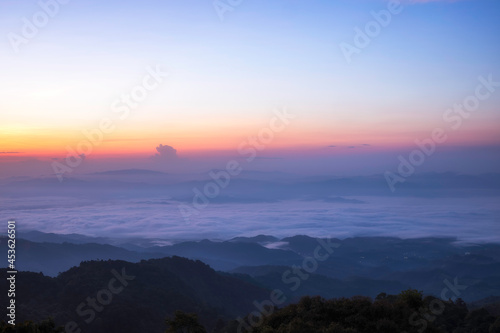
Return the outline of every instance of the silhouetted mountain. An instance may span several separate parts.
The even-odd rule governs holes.
[[[167,173],[162,172],[158,171],[143,169],[124,169],[120,170],[112,170],[100,172],[96,172],[92,174],[97,175],[145,175],[143,174],[150,175],[167,175]]]
[[[467,287],[459,294],[464,300],[473,301],[500,294],[500,244],[457,244],[453,238],[434,238],[402,239],[390,237],[364,237],[341,239],[320,239],[302,235],[280,239],[270,236],[261,235],[253,237],[240,237],[218,242],[208,240],[183,242],[166,246],[155,246],[144,248],[138,245],[133,246],[141,251],[131,251],[119,247],[101,244],[39,243],[18,239],[17,254],[19,268],[54,276],[59,272],[64,271],[84,260],[101,259],[119,259],[134,262],[141,260],[175,255],[205,262],[217,270],[250,275],[254,282],[271,289],[277,288],[286,290],[291,288],[290,280],[299,273],[283,277],[284,273],[293,267],[308,275],[307,279],[300,279],[300,288],[287,292],[291,299],[301,296],[315,294],[325,297],[351,296],[358,294],[373,296],[381,292],[396,293],[408,287],[417,288],[428,294],[439,296],[448,283],[456,282]],[[79,242],[84,239],[74,235],[56,237],[48,235],[58,241],[69,239]],[[6,251],[5,238],[0,238],[0,247]],[[320,260],[314,259],[316,255],[325,256]]]
[[[325,298],[348,297],[359,295],[374,297],[383,291],[390,293],[398,293],[410,287],[395,280],[377,280],[366,277],[350,278],[342,280],[308,272],[302,271],[302,275],[305,279],[300,278],[298,274],[293,275],[290,267],[282,266],[259,266],[257,267],[240,267],[232,271],[232,273],[249,275],[260,285],[270,289],[278,289],[282,290],[287,299],[287,302],[297,302],[302,296],[313,295],[320,295]],[[291,272],[283,279],[284,272]]]
[[[66,234],[46,233],[34,230],[32,231],[23,231],[19,238],[35,242],[61,243],[85,244],[86,243],[109,244],[112,242],[109,238],[97,237],[91,237],[79,234]]]
[[[100,261],[82,262],[79,267],[74,267],[54,278],[35,273],[18,272],[16,282],[19,287],[16,292],[17,321],[30,320],[38,321],[52,316],[57,325],[65,325],[69,322],[74,322],[84,332],[106,333],[121,332],[163,332],[165,328],[165,318],[176,310],[197,313],[205,326],[213,327],[219,319],[233,319],[250,311],[254,300],[268,297],[269,291],[225,274],[219,274],[203,263],[178,257],[174,257],[130,263],[123,261]],[[7,290],[7,279],[2,279],[0,283],[1,290]],[[2,297],[0,304],[5,310],[7,298]],[[2,276],[6,276],[6,269],[1,269]]]
[[[322,201],[332,203],[344,203],[357,204],[361,204],[365,203],[365,201],[354,199],[350,199],[342,197],[336,196],[338,197],[320,196],[310,196],[303,199],[305,201]]]
[[[285,265],[297,264],[302,260],[301,256],[291,251],[271,249],[266,248],[256,243],[227,241],[221,242],[214,242],[207,240],[203,240],[198,242],[184,242],[172,245],[173,246],[155,247],[151,248],[152,251],[169,255],[176,255],[193,259],[201,260],[218,270],[230,270],[242,265],[255,266],[268,264]]]
[[[118,259],[133,262],[137,262],[143,259],[156,258],[164,257],[164,255],[159,253],[139,253],[105,244],[88,243],[84,244],[60,243],[38,243],[29,241],[22,239],[16,239],[16,258],[17,266],[19,270],[35,272],[42,272],[47,275],[54,276],[85,260]],[[0,248],[7,254],[7,238],[0,236]]]
[[[258,244],[264,243],[268,243],[275,242],[279,241],[279,239],[273,236],[265,235],[257,235],[259,236],[249,237],[236,237],[229,240],[229,242],[251,243],[260,243]]]
[[[128,170],[114,170],[91,174],[80,175],[66,179],[62,183],[55,177],[34,178],[6,181],[2,188],[10,196],[19,196],[28,192],[33,196],[65,195],[83,197],[100,198],[158,196],[168,197],[174,200],[191,202],[193,197],[192,188],[202,188],[209,181],[213,181],[207,174],[185,175],[173,175],[150,170],[132,169]],[[336,203],[363,203],[349,196],[391,196],[392,194],[383,175],[343,177],[330,177],[310,178],[278,173],[249,171],[231,179],[231,187],[225,188],[223,194],[214,198],[212,202],[272,202],[297,199],[318,200]],[[404,183],[398,184],[397,196],[455,197],[476,195],[489,196],[498,196],[500,192],[500,174],[462,175],[451,173],[420,173],[408,178]],[[134,186],[129,186],[132,181]]]

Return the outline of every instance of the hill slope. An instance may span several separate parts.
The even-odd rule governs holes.
[[[84,332],[104,333],[117,332],[163,332],[165,328],[165,318],[176,310],[198,313],[201,322],[208,327],[213,327],[219,319],[233,319],[250,311],[254,300],[268,297],[269,291],[233,277],[217,273],[208,266],[201,262],[178,257],[155,259],[133,263],[122,261],[100,261],[82,262],[79,267],[74,267],[55,278],[47,277],[40,273],[18,272],[16,283],[19,287],[16,293],[17,321],[30,320],[40,321],[52,316],[57,325],[68,325],[80,328]],[[8,290],[6,279],[1,279],[0,286],[1,290]],[[8,299],[2,297],[0,306],[6,308]],[[3,277],[7,273],[2,269]]]

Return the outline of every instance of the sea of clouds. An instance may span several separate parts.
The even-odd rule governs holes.
[[[500,242],[500,214],[499,197],[444,198],[392,197],[372,197],[351,197],[345,202],[303,201],[296,200],[267,203],[237,203],[211,204],[187,221],[182,217],[178,207],[179,203],[163,198],[119,199],[102,201],[65,197],[2,198],[0,202],[0,220],[16,219],[20,238],[23,231],[34,230],[57,233],[76,233],[91,236],[118,238],[149,238],[170,240],[191,239],[228,239],[238,236],[250,236],[265,234],[281,237],[300,235],[345,238],[356,236],[393,236],[406,238],[446,236],[454,237],[463,242]]]

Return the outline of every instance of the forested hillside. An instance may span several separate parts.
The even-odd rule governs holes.
[[[376,332],[386,333],[407,332],[491,333],[500,332],[500,302],[494,297],[477,302],[469,306],[460,298],[443,300],[410,288],[396,295],[379,294],[375,299],[363,296],[327,299],[312,295],[304,297],[297,303],[289,304],[285,294],[260,287],[258,282],[249,276],[216,272],[204,263],[179,257],[172,257],[131,263],[123,261],[98,261],[84,262],[54,278],[39,273],[21,272],[17,273],[16,308],[16,328],[3,323],[0,327],[0,332],[31,332],[35,333],[76,332],[112,333],[117,332],[211,332],[215,333],[252,332],[295,332],[299,333]],[[1,280],[0,288],[7,290],[6,280]],[[0,304],[4,308],[8,305],[3,297]]]

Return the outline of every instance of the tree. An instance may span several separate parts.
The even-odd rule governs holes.
[[[422,306],[423,302],[422,297],[424,292],[413,289],[409,289],[403,291],[398,295],[401,300],[409,306],[409,307],[413,309],[417,309]]]
[[[61,327],[56,327],[54,320],[50,318],[37,324],[30,321],[25,321],[24,323],[20,323],[15,325],[11,325],[4,322],[0,322],[0,333],[17,333],[15,332],[24,333],[63,333],[64,329]]]
[[[489,329],[489,333],[500,333],[500,318],[499,316],[493,324],[492,323]]]
[[[168,327],[166,333],[206,333],[205,328],[198,322],[198,318],[196,314],[192,313],[185,313],[182,311],[176,311],[173,319],[166,318],[166,322]]]

